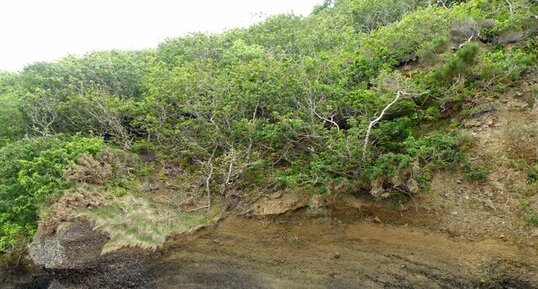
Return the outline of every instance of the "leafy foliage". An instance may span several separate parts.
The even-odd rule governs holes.
[[[32,235],[36,228],[39,208],[50,203],[51,198],[59,196],[66,189],[70,187],[69,183],[62,178],[63,171],[77,159],[79,155],[86,153],[95,154],[102,149],[104,143],[100,139],[76,136],[65,139],[57,138],[36,138],[10,143],[0,149],[0,208],[0,218],[2,226],[0,226],[0,248],[15,246],[19,240]]]
[[[23,131],[23,122],[22,115],[18,108],[20,104],[20,99],[17,94],[17,84],[18,80],[16,74],[0,73],[0,102],[3,106],[0,106],[0,147],[6,143],[21,138]]]
[[[538,215],[534,214],[530,214],[528,217],[529,222],[536,226],[538,226]]]
[[[479,50],[479,45],[471,43],[464,45],[460,50],[458,50],[455,54],[443,67],[436,72],[436,77],[440,80],[449,82],[457,78],[461,78],[466,76],[470,72],[472,67],[476,62],[476,58],[478,54]]]

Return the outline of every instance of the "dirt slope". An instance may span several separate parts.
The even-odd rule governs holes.
[[[300,216],[280,217],[270,220],[252,220],[239,217],[229,218],[217,226],[188,237],[180,237],[170,242],[155,261],[155,284],[157,288],[538,288],[538,251],[532,248],[510,245],[498,240],[488,239],[479,242],[453,239],[446,234],[432,233],[421,229],[368,222],[355,218],[344,218],[330,214],[314,217],[303,211]]]

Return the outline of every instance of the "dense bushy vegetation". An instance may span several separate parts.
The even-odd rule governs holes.
[[[95,155],[103,146],[101,139],[123,149],[149,155],[181,169],[183,173],[208,179],[208,189],[224,194],[231,189],[246,191],[269,186],[285,190],[306,190],[322,193],[336,183],[367,190],[379,197],[395,193],[413,194],[426,184],[432,170],[456,167],[463,157],[457,131],[437,131],[444,119],[451,118],[483,92],[500,92],[536,65],[537,23],[531,16],[538,13],[537,4],[530,0],[501,1],[337,0],[315,7],[312,14],[305,18],[288,15],[276,16],[254,26],[217,35],[196,34],[166,41],[153,50],[134,52],[121,51],[95,52],[81,58],[69,57],[54,63],[33,63],[17,74],[0,73],[0,182],[0,248],[14,244],[18,237],[31,235],[35,228],[38,207],[45,200],[59,195],[70,186],[62,173],[82,154]],[[365,138],[370,122],[379,115],[368,142]]]
[[[38,212],[44,206],[51,203],[51,199],[60,196],[62,192],[70,187],[70,183],[62,177],[64,170],[74,163],[77,157],[84,153],[95,154],[102,149],[104,143],[100,139],[76,136],[68,138],[54,137],[45,138],[39,137],[13,142],[0,148],[0,207],[0,248],[12,246],[25,237],[35,231]]]

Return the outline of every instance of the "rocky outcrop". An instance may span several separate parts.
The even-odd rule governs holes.
[[[94,230],[92,225],[88,221],[77,219],[69,223],[63,223],[51,234],[41,228],[36,233],[29,250],[29,255],[34,264],[44,269],[45,275],[41,276],[42,282],[37,285],[32,273],[27,277],[34,279],[22,282],[10,282],[15,288],[60,289],[132,288],[152,288],[153,271],[148,264],[149,252],[133,248],[128,248],[104,255],[101,254],[103,246],[109,238],[107,235]],[[0,289],[5,289],[1,285]]]
[[[47,234],[39,230],[36,234],[30,247],[29,254],[34,263],[47,269],[59,270],[70,269],[88,269],[97,266],[101,258],[101,250],[107,239],[106,235],[92,229],[92,225],[86,221],[78,220],[59,228],[54,234]]]
[[[283,194],[279,192],[261,198],[252,206],[244,213],[245,215],[260,216],[266,216],[284,214],[284,213],[294,211],[298,209],[306,206],[308,201],[308,196],[300,194]]]

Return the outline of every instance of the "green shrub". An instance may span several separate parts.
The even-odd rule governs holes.
[[[466,44],[454,54],[454,56],[441,68],[435,72],[435,76],[438,80],[450,83],[456,79],[463,79],[470,74],[472,66],[477,63],[477,58],[479,51],[479,45],[471,42]]]
[[[9,142],[21,138],[24,131],[24,123],[22,115],[19,110],[20,102],[21,101],[17,91],[18,87],[18,79],[16,74],[0,73],[0,104],[1,102],[0,111],[0,147]]]
[[[495,48],[487,51],[481,55],[481,63],[475,69],[474,74],[478,76],[482,85],[488,87],[501,85],[516,80],[531,69],[535,65],[536,57],[518,46],[506,50],[502,47]]]
[[[455,168],[455,165],[462,160],[462,155],[459,150],[458,145],[454,136],[450,134],[439,133],[423,137],[416,140],[411,139],[406,142],[409,146],[408,151],[410,155],[419,160],[421,163],[434,165],[433,166],[438,169],[451,169]]]
[[[439,54],[445,52],[449,47],[450,42],[447,36],[440,35],[433,38],[431,42],[427,42],[423,43],[421,48],[417,51],[417,55],[419,59],[427,64],[433,64],[439,60]]]
[[[488,165],[478,164],[474,163],[469,160],[467,160],[463,163],[462,168],[462,170],[465,174],[465,176],[472,180],[484,180],[487,176],[489,172],[490,168]]]
[[[103,143],[100,139],[76,136],[67,138],[56,137],[27,139],[9,144],[0,149],[0,244],[0,248],[4,248],[19,245],[18,241],[32,235],[36,228],[39,210],[49,205],[51,199],[59,196],[65,190],[71,187],[70,183],[62,177],[65,169],[75,162],[78,157],[83,154],[96,155],[103,147]]]
[[[364,166],[361,173],[361,177],[372,184],[372,194],[377,197],[390,195],[393,191],[397,193],[413,194],[426,187],[431,171],[435,169],[454,169],[457,163],[461,161],[463,157],[456,144],[454,136],[440,133],[417,138],[411,137],[404,141],[400,153],[385,153],[381,154],[370,163]]]

